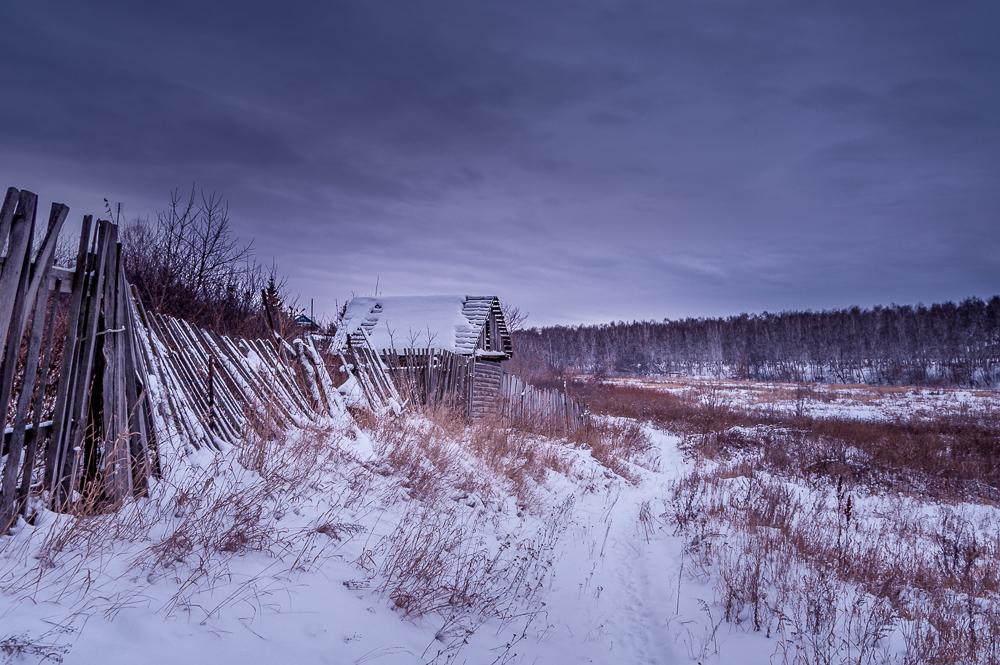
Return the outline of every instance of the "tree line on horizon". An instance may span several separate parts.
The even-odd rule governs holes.
[[[1000,294],[985,300],[976,297],[929,305],[896,305],[816,311],[767,312],[720,317],[530,328],[516,331],[513,370],[522,373],[617,375],[678,375],[743,379],[850,383],[984,386],[1000,384]]]

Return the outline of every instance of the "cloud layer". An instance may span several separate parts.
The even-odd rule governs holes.
[[[1000,272],[1000,85],[999,11],[992,2],[691,2],[326,2],[16,3],[5,9],[5,39],[0,41],[0,183],[33,188],[45,198],[67,200],[75,214],[101,211],[106,196],[138,216],[162,206],[170,189],[193,182],[226,193],[240,235],[255,238],[259,256],[290,273],[292,289],[328,313],[351,292],[370,293],[378,280],[383,293],[498,292],[531,312],[534,323],[643,318],[957,298],[994,292]]]

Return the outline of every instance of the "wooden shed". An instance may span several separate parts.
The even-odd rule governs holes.
[[[429,399],[435,393],[448,393],[464,406],[468,416],[476,419],[499,405],[503,372],[503,362],[512,356],[511,335],[497,296],[442,295],[433,296],[355,297],[347,303],[337,335],[346,345],[368,343],[389,366],[412,377],[417,369],[422,373],[418,378]]]

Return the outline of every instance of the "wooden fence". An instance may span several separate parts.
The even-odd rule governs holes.
[[[471,368],[467,358],[448,351],[422,348],[406,348],[392,353],[386,353],[381,356],[400,394],[407,403],[434,406],[446,406],[467,413],[472,387]]]
[[[32,192],[8,189],[0,211],[0,427],[5,462],[0,473],[0,534],[25,510],[31,493],[46,497],[53,510],[112,508],[148,490],[149,479],[160,473],[158,436],[177,435],[188,448],[238,446],[252,430],[266,435],[344,412],[345,404],[310,336],[290,343],[280,338],[247,340],[219,335],[178,319],[145,311],[125,279],[117,225],[84,216],[74,268],[54,266],[55,248],[69,208],[54,203],[41,241],[34,247],[37,198]],[[496,414],[514,424],[536,421],[564,423],[567,431],[579,426],[585,414],[580,404],[561,391],[535,388],[491,364],[489,376],[477,377],[476,359],[440,350],[409,348],[400,353],[378,354],[367,344],[354,344],[338,353],[371,407],[398,410],[407,402],[453,407],[473,418]],[[475,392],[481,378],[487,391]]]
[[[500,363],[477,363],[474,358],[439,349],[411,348],[376,353],[369,347],[353,344],[351,348],[342,352],[341,357],[345,365],[350,364],[362,380],[366,396],[370,393],[381,400],[379,383],[393,386],[405,403],[454,408],[471,421],[498,417],[514,425],[557,428],[569,432],[583,426],[586,411],[582,403],[568,395],[565,390],[540,388],[527,383],[517,376],[503,371]],[[384,366],[389,372],[371,370]],[[487,366],[492,372],[477,371]]]
[[[540,388],[527,383],[516,375],[504,372],[501,382],[501,412],[504,418],[514,425],[527,425],[564,427],[566,432],[572,432],[583,426],[586,416],[586,411],[582,403],[568,395],[566,390]]]
[[[147,312],[139,305],[140,316],[143,323],[143,351],[158,385],[155,390],[167,430],[180,436],[188,447],[221,449],[224,444],[239,445],[245,440],[251,427],[269,436],[289,427],[302,427],[323,417],[343,412],[343,403],[329,376],[326,367],[310,339],[299,339],[290,344],[282,339],[240,339],[217,334],[176,318]]]
[[[54,203],[43,238],[34,249],[37,198],[32,192],[8,189],[0,213],[0,296],[0,421],[5,462],[0,475],[0,533],[4,533],[19,515],[25,514],[30,494],[45,496],[54,510],[90,510],[112,508],[147,491],[149,478],[159,474],[158,434],[177,434],[189,448],[241,443],[251,427],[269,433],[343,412],[343,402],[311,340],[246,340],[221,336],[174,318],[146,312],[126,282],[117,225],[84,217],[74,269],[54,266],[55,248],[69,208]]]
[[[117,505],[128,497],[145,493],[149,477],[158,472],[156,440],[146,388],[147,368],[138,352],[134,313],[121,262],[121,249],[115,224],[84,217],[74,270],[54,267],[55,247],[69,208],[53,203],[46,230],[37,250],[33,251],[37,195],[10,187],[0,210],[0,249],[6,246],[0,277],[0,419],[3,423],[5,462],[0,483],[0,533],[24,512],[30,491],[46,488],[52,508],[67,509],[72,498],[81,495],[90,506]],[[49,386],[53,358],[59,349],[56,331],[62,318],[65,322],[57,382]],[[40,466],[42,482],[35,484]]]
[[[364,333],[362,342],[354,341],[345,348],[332,351],[340,361],[341,369],[349,378],[355,382],[369,408],[377,412],[389,410],[399,412],[407,400],[400,392],[398,380],[393,377],[390,368],[372,348],[368,336]]]

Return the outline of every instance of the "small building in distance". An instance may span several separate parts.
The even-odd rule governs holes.
[[[319,326],[313,318],[303,312],[294,317],[293,322],[298,327],[311,331],[318,330]]]
[[[443,295],[433,296],[355,297],[346,304],[334,344],[348,350],[354,345],[366,345],[379,355],[399,379],[406,378],[411,399],[418,397],[424,402],[445,398],[463,406],[468,417],[475,419],[499,406],[503,376],[503,362],[513,354],[511,335],[498,298],[494,296]]]

